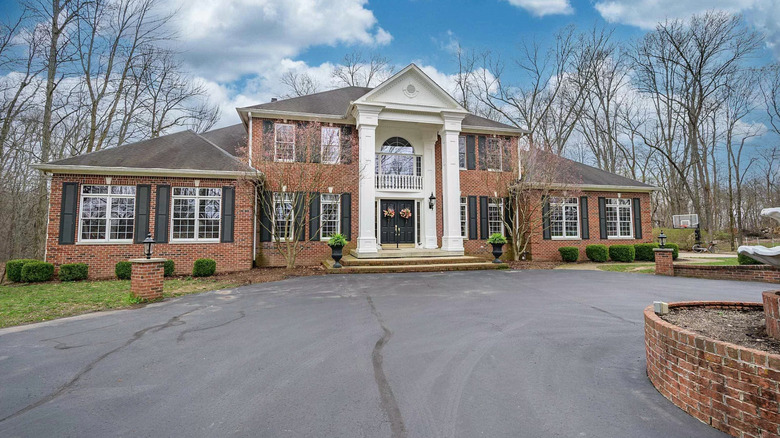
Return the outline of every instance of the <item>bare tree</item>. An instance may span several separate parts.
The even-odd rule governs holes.
[[[344,56],[341,64],[336,66],[332,72],[333,79],[338,83],[344,86],[371,87],[374,86],[388,78],[393,74],[393,67],[387,58],[377,54],[372,54],[366,59],[360,51],[354,51]]]
[[[306,72],[302,72],[302,73],[291,70],[289,70],[282,76],[281,81],[289,90],[285,97],[297,97],[312,94],[320,91],[321,87],[317,80]]]

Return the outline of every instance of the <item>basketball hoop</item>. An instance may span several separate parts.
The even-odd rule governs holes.
[[[683,215],[672,215],[673,223],[673,228],[677,229],[681,229],[696,228],[699,223],[698,214],[685,214]]]

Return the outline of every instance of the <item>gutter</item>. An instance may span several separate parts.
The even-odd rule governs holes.
[[[30,166],[44,172],[67,174],[114,175],[145,176],[193,177],[200,177],[227,178],[231,179],[245,177],[256,177],[263,174],[259,171],[254,169],[243,171],[231,171],[188,169],[146,168],[114,167],[74,165],[58,165],[54,164],[41,163]]]
[[[647,193],[660,190],[660,187],[650,186],[611,185],[583,184],[560,184],[556,183],[550,184],[539,184],[527,183],[527,187],[541,189],[548,188],[562,190],[573,190],[575,189],[585,191],[611,191]]]

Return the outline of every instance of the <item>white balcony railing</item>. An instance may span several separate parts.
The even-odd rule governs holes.
[[[376,174],[376,189],[383,190],[421,191],[423,187],[423,180],[422,176],[410,175],[384,174]]]

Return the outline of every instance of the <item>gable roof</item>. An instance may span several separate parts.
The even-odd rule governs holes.
[[[239,109],[245,111],[257,110],[293,114],[302,114],[328,116],[338,118],[346,118],[350,105],[373,90],[375,88],[350,86],[308,95],[259,104]],[[516,127],[469,113],[468,112],[462,122],[462,126],[466,131],[469,127],[476,128],[488,128],[520,130]]]
[[[234,131],[229,127],[222,130],[211,131],[208,137],[201,136],[191,130],[183,131],[155,138],[89,153],[35,166],[40,169],[62,172],[107,173],[136,173],[153,174],[162,173],[173,176],[180,175],[230,175],[251,172],[251,168],[226,151],[235,137]],[[219,147],[207,137],[228,142],[225,146]]]
[[[200,136],[211,142],[229,154],[235,157],[239,156],[242,148],[246,148],[248,139],[247,135],[247,131],[243,124],[240,123],[212,130],[200,134]]]
[[[572,160],[563,158],[571,164],[570,172],[580,185],[587,186],[607,186],[633,188],[651,190],[656,188],[654,186],[638,181],[632,179]]]

